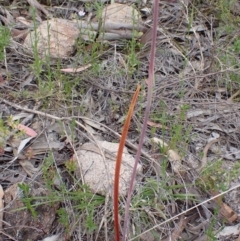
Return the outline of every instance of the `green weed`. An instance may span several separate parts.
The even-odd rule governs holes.
[[[160,112],[155,112],[151,113],[150,118],[150,119],[156,123],[161,123],[162,127],[161,132],[163,139],[170,139],[170,141],[165,141],[168,143],[169,149],[176,150],[183,156],[187,153],[184,152],[187,150],[188,144],[190,140],[190,136],[192,128],[191,125],[186,126],[185,122],[186,118],[186,113],[189,108],[189,105],[182,105],[179,111],[179,113],[174,116],[167,114],[167,107],[164,102],[160,101],[159,106]],[[160,150],[162,154],[164,150]],[[153,128],[151,131],[153,132]]]
[[[0,118],[0,149],[3,149],[4,148],[6,143],[6,139],[10,132],[10,131],[7,127],[3,119]]]
[[[128,72],[130,76],[138,69],[140,62],[138,58],[137,51],[140,47],[140,43],[138,42],[133,33],[133,37],[131,41],[127,42],[125,49],[126,53],[126,59]]]
[[[69,173],[73,180],[76,185],[74,190],[68,190],[64,183],[63,183],[58,187],[58,191],[54,186],[54,181],[56,177],[60,179],[57,172],[55,167],[54,162],[52,155],[49,155],[44,161],[42,168],[43,176],[45,185],[49,192],[46,196],[30,196],[30,189],[29,185],[24,183],[18,185],[23,192],[23,196],[21,199],[26,209],[28,209],[35,218],[37,215],[36,208],[44,204],[51,204],[56,202],[60,202],[65,203],[67,199],[69,204],[70,202],[71,204],[72,211],[69,215],[69,207],[63,205],[57,212],[59,221],[66,229],[67,234],[71,227],[70,223],[71,215],[75,214],[74,215],[74,219],[78,220],[80,216],[83,217],[82,224],[85,229],[86,233],[91,233],[97,229],[97,225],[94,221],[96,210],[105,202],[105,197],[92,193],[87,185],[82,185],[76,180],[72,174],[76,169],[77,167],[75,163],[71,161],[66,161],[66,167]],[[18,210],[25,209],[22,208]]]
[[[207,165],[201,173],[199,177],[196,181],[196,186],[202,190],[207,192],[226,191],[229,186],[230,182],[236,179],[240,174],[240,165],[238,162],[231,167],[232,168],[226,169],[224,166],[223,160],[219,159],[219,160],[207,164]]]
[[[23,194],[23,197],[21,199],[23,203],[26,207],[31,213],[34,218],[35,218],[37,217],[37,213],[35,209],[32,204],[34,199],[29,195],[30,193],[30,189],[29,185],[25,183],[20,183],[22,184],[18,184],[18,187],[22,190]]]
[[[41,74],[43,71],[43,61],[39,55],[38,50],[38,46],[39,38],[37,30],[36,14],[36,10],[35,8],[31,8],[31,14],[33,18],[33,27],[34,25],[33,33],[31,41],[32,45],[33,55],[34,61],[32,65],[31,66],[35,75],[36,75],[38,82],[39,85],[41,82]]]
[[[0,25],[0,61],[4,59],[5,55],[5,49],[10,42],[10,32],[8,28],[4,26]]]
[[[210,221],[210,223],[206,231],[207,241],[215,241],[219,240],[215,237],[215,229],[216,231],[215,227],[218,221],[218,218],[217,217],[219,213],[219,208],[215,208],[217,209],[214,209],[214,212],[212,217]]]

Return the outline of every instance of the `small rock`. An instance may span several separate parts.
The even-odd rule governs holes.
[[[139,12],[131,6],[126,5],[124,4],[114,3],[107,6],[107,7],[103,9],[102,16],[102,20],[103,18],[105,22],[111,21],[109,22],[123,23],[127,23],[132,24],[134,20],[135,21],[139,21],[141,18],[141,16]]]
[[[115,173],[116,157],[119,145],[118,143],[112,143],[105,141],[99,141],[98,144],[102,149],[105,156],[105,163],[99,149],[95,144],[91,143],[85,143],[77,152],[77,158],[74,154],[73,160],[78,160],[78,164],[81,168],[85,183],[90,186],[91,191],[94,193],[98,193],[105,196],[108,191],[113,192],[114,179]],[[121,168],[120,174],[119,193],[120,195],[125,196],[128,190],[134,164],[135,160],[133,156],[129,154],[127,148],[125,147],[123,152]],[[138,175],[142,173],[142,166],[138,163],[137,172],[137,180],[141,177]],[[81,178],[80,172],[78,168],[76,175]]]
[[[27,52],[33,53],[33,49],[35,45],[36,45],[39,56],[46,56],[49,52],[51,57],[56,57],[54,58],[63,57],[69,57],[74,52],[75,48],[75,42],[79,34],[79,30],[76,26],[76,24],[70,21],[62,19],[55,18],[47,21],[43,21],[41,25],[36,29],[37,35],[37,39],[35,39],[35,32],[33,31],[29,33],[24,42],[23,46],[26,48]]]

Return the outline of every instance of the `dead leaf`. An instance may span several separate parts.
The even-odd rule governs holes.
[[[91,64],[87,64],[87,65],[81,67],[75,68],[61,69],[62,72],[69,73],[76,73],[81,72],[86,69],[87,69],[92,66]]]
[[[96,129],[100,130],[104,132],[106,132],[106,130],[103,126],[99,124],[94,121],[92,121],[89,119],[83,119],[84,122],[88,125]]]
[[[141,234],[140,239],[142,241],[155,241],[154,235],[150,232],[145,233]]]
[[[206,165],[208,160],[207,159],[208,150],[209,150],[214,143],[218,142],[218,139],[214,139],[208,143],[204,148],[203,152],[203,156],[200,162],[200,167],[199,165],[198,171],[201,171]]]
[[[0,186],[0,230],[2,230],[3,222],[3,216],[4,202],[3,200],[4,194],[1,184]]]
[[[177,152],[173,150],[169,149],[168,148],[168,144],[166,143],[162,140],[158,138],[155,137],[151,139],[152,142],[157,144],[161,146],[162,147],[166,148],[166,154],[173,170],[176,174],[177,174],[181,173],[182,175],[183,170],[181,162],[181,158]]]
[[[2,13],[1,15],[0,13],[0,18],[3,23],[7,26],[14,26],[15,24],[14,18],[10,12],[6,9],[4,7],[0,6],[0,12]],[[2,14],[4,14],[6,16],[5,18]]]
[[[168,127],[162,127],[164,126],[159,123],[156,123],[151,121],[147,121],[147,123],[149,126],[156,127],[160,128],[169,129]]]
[[[179,238],[181,234],[187,225],[189,221],[190,218],[186,218],[186,217],[182,215],[181,217],[180,215],[180,219],[179,222],[175,224],[176,226],[173,231],[171,235],[167,238],[162,240],[163,241],[169,241],[169,240],[173,241],[177,241]]]
[[[32,129],[31,128],[21,124],[18,124],[17,128],[20,130],[25,132],[28,136],[32,137],[36,137],[37,135],[37,133]]]
[[[20,89],[24,88],[24,87],[29,85],[34,86],[38,87],[36,86],[38,85],[32,84],[30,83],[34,80],[35,76],[34,74],[30,74],[28,75],[27,75],[25,80],[21,81],[20,85]]]
[[[15,28],[11,29],[11,36],[12,36],[14,40],[24,40],[26,37],[29,31],[27,30],[22,30],[14,29]]]
[[[179,155],[176,151],[170,149],[170,150],[167,151],[169,161],[170,161],[173,171],[178,174],[181,173],[182,173],[183,169],[182,171],[181,158]]]
[[[64,146],[65,145],[64,143],[54,139],[50,140],[52,139],[47,140],[45,136],[45,135],[41,134],[32,144],[31,147],[35,155],[42,154],[49,150],[53,149],[57,150],[61,150]]]
[[[18,21],[22,23],[24,25],[28,27],[32,27],[33,25],[32,21],[27,20],[25,17],[21,16],[17,17],[16,16],[16,21]]]
[[[0,87],[6,86],[8,83],[8,79],[6,78],[0,73]]]
[[[11,117],[13,121],[28,117],[29,115],[29,113],[21,112],[22,113],[17,113],[19,114],[14,115]]]
[[[22,182],[26,177],[27,176],[24,170],[20,169],[22,170],[17,171],[5,170],[4,172],[0,173],[0,182],[2,182],[6,181],[10,183],[11,184],[17,183],[18,182]]]
[[[225,203],[222,201],[222,197],[220,196],[213,199],[220,207],[220,213],[226,220],[227,221],[230,223],[232,223],[238,219],[238,215],[233,211],[231,207],[230,207]],[[213,197],[214,196],[220,194],[217,192],[212,192]]]
[[[47,16],[51,17],[51,13],[50,15],[49,13],[38,1],[34,0],[27,0],[29,4],[30,5],[34,8],[38,9],[39,10],[45,14]]]
[[[233,211],[231,207],[230,207],[225,203],[223,202],[221,205],[220,212],[222,216],[226,218],[229,223],[233,223],[234,222],[238,219],[238,215]]]
[[[152,35],[153,31],[151,27],[148,31],[141,36],[140,43],[145,44],[146,44],[152,40]],[[149,54],[148,52],[147,55]]]
[[[225,238],[235,235],[233,236],[238,235],[240,234],[240,224],[237,224],[233,226],[228,226],[224,227],[221,231],[216,234],[215,237],[219,239],[220,238]]]
[[[240,90],[239,90],[231,96],[227,101],[229,103],[233,103],[234,98],[235,98],[240,94]]]
[[[19,162],[22,167],[24,170],[29,176],[29,177],[33,177],[35,173],[36,174],[41,168],[42,167],[36,167],[38,168],[34,167],[34,165],[30,162],[32,161],[26,160],[20,160]]]
[[[41,241],[61,241],[62,239],[60,236],[60,234],[55,234],[57,235],[53,235],[45,238]]]
[[[210,110],[206,109],[204,110],[201,109],[197,110],[192,110],[188,111],[186,117],[187,115],[187,119],[188,119],[199,116],[200,115],[209,115],[213,112]]]
[[[34,138],[32,137],[27,138],[22,140],[21,141],[18,147],[17,155],[21,153],[21,152],[25,147],[28,142],[32,139]]]

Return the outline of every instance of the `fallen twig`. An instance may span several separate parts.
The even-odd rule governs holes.
[[[21,106],[11,102],[0,97],[0,101],[4,102],[6,104],[11,106],[16,109],[17,109],[31,113],[42,116],[52,119],[60,121],[72,121],[73,117],[75,119],[77,118],[82,119],[89,120],[96,123],[100,125],[108,130],[118,138],[120,139],[121,137],[121,135],[107,126],[102,123],[96,121],[87,117],[81,116],[62,117],[60,117],[53,115],[37,110],[35,110],[24,107]],[[152,163],[156,162],[157,163],[149,154],[142,150],[141,149],[141,154],[146,158]],[[137,146],[132,143],[128,140],[126,140],[126,145],[134,150],[137,150],[138,148]],[[76,124],[85,129],[85,126],[78,122],[76,122]]]
[[[146,230],[140,234],[128,240],[130,241],[135,240],[140,237],[140,236],[153,230],[161,226],[178,218],[184,214],[188,213],[190,211],[194,210],[194,209],[203,205],[209,202],[230,192],[231,191],[236,190],[234,189],[240,188],[240,184],[239,184],[235,186],[226,191],[223,192],[204,201],[184,211],[161,223],[154,226],[149,229]]]

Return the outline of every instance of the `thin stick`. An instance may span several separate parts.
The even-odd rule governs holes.
[[[129,241],[130,241],[134,240],[138,238],[144,234],[145,234],[169,222],[174,220],[182,215],[186,214],[188,212],[193,210],[198,207],[203,205],[221,196],[222,196],[227,193],[238,188],[240,188],[240,184],[237,185],[231,188],[230,189],[223,192],[204,201],[184,211],[178,214],[167,220],[162,222],[163,223],[158,224],[136,236],[133,238],[129,239]]]
[[[71,121],[73,117],[74,119],[78,118],[84,120],[89,120],[98,124],[105,128],[111,132],[117,137],[120,139],[121,137],[121,135],[107,126],[100,122],[94,120],[90,118],[83,116],[78,116],[64,117],[60,117],[56,116],[40,111],[33,109],[26,108],[11,102],[0,97],[0,101],[4,102],[4,103],[13,107],[16,109],[17,109],[31,113],[42,116],[50,118],[55,120],[62,121]],[[156,162],[148,153],[143,150],[141,150],[141,154],[153,163],[154,162]],[[128,140],[126,140],[126,145],[131,148],[137,151],[138,147],[132,143]],[[82,127],[82,124],[79,126]],[[78,125],[79,121],[78,123],[75,123]]]

